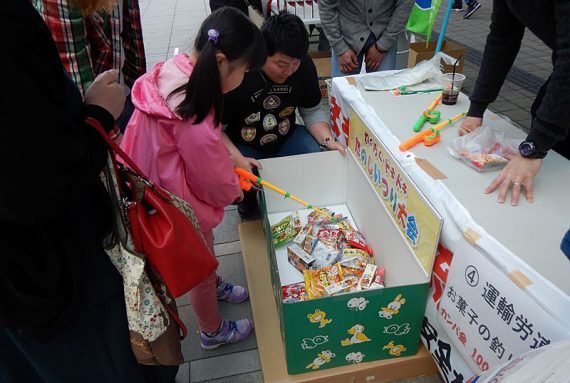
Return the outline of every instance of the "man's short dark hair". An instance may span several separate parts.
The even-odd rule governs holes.
[[[307,54],[308,48],[308,33],[301,19],[297,15],[290,14],[282,10],[279,14],[268,17],[265,21],[261,28],[262,33],[267,47],[267,52],[269,56],[274,55],[277,51],[294,58],[301,59]]]

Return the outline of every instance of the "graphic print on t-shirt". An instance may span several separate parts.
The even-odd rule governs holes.
[[[288,119],[285,119],[281,121],[278,126],[278,130],[281,135],[286,135],[288,132],[290,127],[290,123]]]
[[[281,101],[279,97],[275,95],[271,95],[267,97],[266,97],[264,101],[263,102],[263,107],[267,110],[269,110],[277,108],[281,105]]]
[[[295,111],[295,107],[291,106],[289,106],[285,108],[278,114],[280,118],[284,118],[290,115]]]
[[[273,134],[267,134],[260,139],[260,145],[263,146],[268,144],[277,140],[277,135]]]
[[[271,130],[277,126],[277,121],[276,117],[272,114],[268,114],[264,117],[263,122],[263,127],[266,132]]]
[[[253,113],[249,115],[249,116],[245,118],[245,123],[249,125],[250,125],[258,121],[260,121],[261,116],[260,118],[261,113],[259,112],[255,113]]]
[[[244,140],[248,142],[250,142],[255,138],[256,134],[257,131],[255,127],[243,127],[241,131],[241,135]]]

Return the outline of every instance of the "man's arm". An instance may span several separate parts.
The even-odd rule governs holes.
[[[553,54],[554,67],[545,90],[545,94],[533,120],[530,132],[527,139],[533,141],[538,151],[548,151],[557,143],[563,141],[569,133],[570,111],[569,105],[570,97],[570,2],[558,0],[555,6],[556,28],[556,48]]]
[[[350,49],[349,45],[345,41],[341,32],[339,18],[339,6],[340,8],[339,0],[319,0],[319,13],[322,27],[329,42],[337,55],[341,55]]]
[[[477,80],[472,94],[470,98],[471,103],[467,116],[476,117],[481,118],[488,105],[495,100],[498,95],[508,73],[519,51],[521,42],[524,34],[525,26],[518,21],[508,8],[504,0],[495,0],[493,3],[492,19],[490,27],[490,32],[487,38],[482,62]]]
[[[398,0],[388,25],[377,41],[377,45],[381,51],[388,51],[397,41],[398,35],[405,30],[405,26],[410,16],[411,11],[414,4],[414,0]]]

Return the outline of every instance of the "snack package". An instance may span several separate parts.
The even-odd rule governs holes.
[[[288,259],[289,263],[297,269],[302,272],[310,268],[315,262],[315,258],[303,250],[298,244],[293,244],[287,248]]]
[[[297,212],[284,218],[279,222],[271,227],[273,242],[276,247],[280,247],[288,242],[297,235],[301,228],[300,220],[299,216]]]
[[[294,243],[301,247],[303,247],[307,235],[312,233],[312,230],[313,226],[308,224],[302,228],[294,239],[293,242]]]
[[[383,288],[385,287],[384,281],[385,273],[385,269],[382,267],[378,267],[374,278],[371,285],[370,284],[370,289]]]
[[[358,279],[354,277],[345,278],[339,282],[329,285],[325,287],[325,295],[328,296],[346,292],[348,292],[356,288],[356,286],[358,283]]]
[[[364,272],[364,269],[359,269],[342,265],[341,265],[344,278],[356,278],[357,282],[361,279]],[[358,282],[354,287],[355,289],[358,288]]]
[[[307,253],[312,254],[314,248],[318,240],[317,239],[314,235],[310,234],[308,234],[306,235],[304,243],[302,247]]]
[[[349,245],[355,248],[357,248],[365,251],[372,256],[373,256],[373,252],[372,250],[367,244],[363,236],[358,231],[354,230],[353,231],[349,231],[345,232],[345,235]]]
[[[348,248],[343,250],[342,251],[342,256],[340,262],[342,266],[350,267],[359,269],[364,270],[366,266],[369,262],[369,256],[367,252],[360,249]]]
[[[342,242],[344,235],[340,229],[336,229],[332,230],[318,230],[317,237],[321,243],[325,244],[328,247],[332,249],[339,249],[339,243]]]
[[[282,287],[282,293],[283,303],[292,303],[307,300],[307,294],[306,296],[305,286],[304,282],[297,282],[299,283],[290,284]]]
[[[325,223],[324,221],[321,226],[325,229],[330,230],[334,230],[338,229],[345,230],[354,230],[351,226],[348,221],[348,217],[340,217],[335,220],[337,221],[332,221],[330,220]]]
[[[312,269],[321,269],[329,266],[339,261],[343,253],[334,247],[330,247],[327,243],[318,240],[314,246],[311,255],[315,260]]]
[[[308,215],[308,223],[311,225],[321,225],[325,220],[329,220],[331,219],[326,216],[321,214],[314,210]],[[319,211],[320,210],[331,216],[334,216],[334,212],[326,208],[319,208]]]
[[[309,298],[313,299],[325,296],[325,287],[339,282],[344,279],[342,272],[341,265],[337,263],[333,265],[319,270],[305,270],[303,271],[305,283],[305,288]]]
[[[372,264],[368,264],[365,269],[361,278],[359,282],[359,289],[363,289],[362,290],[370,288],[371,285],[376,275],[377,270],[377,266]]]
[[[493,127],[480,127],[472,132],[453,140],[448,148],[449,153],[453,156],[462,160],[472,167],[480,171],[494,170],[503,168],[508,162],[512,158],[518,153],[518,149],[519,141],[505,137],[505,130]]]

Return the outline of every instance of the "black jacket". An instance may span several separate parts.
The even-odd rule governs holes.
[[[121,289],[119,276],[102,250],[101,239],[108,229],[110,221],[110,205],[98,176],[106,163],[106,145],[93,129],[81,122],[86,115],[95,117],[109,130],[114,126],[113,116],[98,106],[84,107],[78,90],[65,73],[49,31],[28,0],[0,1],[0,73],[2,77],[2,90],[0,94],[0,175],[1,179],[0,194],[0,324],[21,330],[33,336],[49,336],[72,319],[75,311],[85,304],[94,302]]]
[[[541,101],[533,119],[528,139],[533,140],[539,150],[546,151],[566,138],[570,129],[570,0],[494,0],[491,25],[478,78],[471,98],[469,116],[481,117],[489,104],[495,100],[518,53],[526,27],[553,50],[552,56],[553,70]]]

